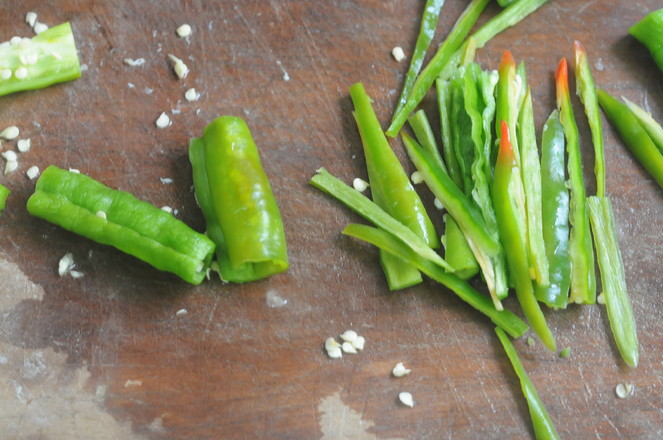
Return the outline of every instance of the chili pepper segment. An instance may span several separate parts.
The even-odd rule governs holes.
[[[660,30],[663,29],[663,8],[650,13],[629,29],[629,33],[644,45],[650,52],[659,68],[663,71],[663,32]]]
[[[2,213],[5,208],[6,202],[7,199],[10,193],[10,190],[6,187],[1,184],[0,185],[0,213]]]
[[[241,118],[230,116],[220,116],[205,127],[203,137],[190,141],[189,156],[192,165],[196,195],[210,230],[215,231],[209,235],[215,241],[220,274],[223,280],[235,282],[246,282],[258,280],[287,270],[289,265],[283,224],[279,209],[268,179],[261,165],[258,149],[246,124]]]
[[[204,279],[216,246],[204,235],[196,232],[170,214],[146,202],[139,200],[129,193],[112,189],[83,174],[66,171],[51,165],[42,174],[37,182],[36,189],[27,202],[27,208],[29,213],[102,244],[107,244],[136,257],[159,269],[177,274],[187,282],[198,284]]]

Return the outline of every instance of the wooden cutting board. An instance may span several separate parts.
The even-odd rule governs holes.
[[[43,90],[0,97],[0,126],[18,125],[33,147],[19,156],[19,170],[0,178],[13,191],[0,222],[0,426],[3,438],[68,439],[533,439],[527,407],[515,376],[489,322],[446,289],[429,281],[402,292],[388,292],[374,248],[340,235],[341,228],[359,218],[306,183],[320,165],[347,181],[366,175],[360,140],[352,117],[348,89],[355,81],[363,82],[385,127],[391,116],[407,64],[394,61],[390,50],[397,45],[412,53],[424,2],[363,0],[313,1],[160,1],[30,0],[4,3],[0,17],[0,39],[33,35],[23,18],[32,9],[46,25],[71,21],[84,69],[81,79]],[[35,185],[24,176],[29,166],[77,168],[108,185],[131,193],[158,206],[172,206],[181,220],[202,232],[204,223],[193,197],[187,145],[214,117],[224,114],[242,116],[251,127],[284,217],[291,267],[287,273],[247,285],[227,285],[215,279],[196,288],[124,255],[29,216],[24,206]],[[607,188],[612,200],[641,346],[641,365],[631,370],[620,360],[611,336],[604,306],[576,306],[546,315],[561,347],[572,347],[568,360],[522,338],[514,343],[563,439],[663,439],[663,308],[660,297],[663,217],[663,193],[606,125]],[[623,95],[647,108],[663,122],[663,77],[644,48],[627,34],[628,27],[661,4],[659,0],[550,1],[524,22],[493,39],[476,57],[485,68],[495,69],[505,48],[527,63],[533,94],[538,134],[554,104],[553,72],[561,56],[572,60],[574,38],[586,45],[597,83],[615,96]],[[350,328],[367,338],[365,351],[333,361],[324,354],[323,341]],[[588,192],[594,193],[593,156],[588,127],[579,102],[574,96]],[[435,41],[440,42],[469,1],[446,0]],[[58,277],[58,260],[71,251],[84,278]],[[192,71],[183,81],[175,78],[166,55],[181,57]],[[413,372],[400,380],[390,376],[391,368],[402,360]],[[634,393],[626,399],[616,398],[615,388],[619,383],[634,384]],[[407,409],[396,401],[400,391],[411,391],[416,406]],[[154,124],[161,111],[170,114],[173,125],[160,131]],[[178,38],[174,30],[185,22],[194,28],[188,40]],[[193,86],[201,95],[198,102],[186,102],[184,92]],[[145,65],[130,68],[122,59],[145,58]],[[422,104],[436,118],[432,96]],[[491,3],[480,22],[500,10]],[[400,142],[392,141],[396,153],[405,160]],[[422,188],[423,199],[432,207],[432,197]],[[15,143],[4,141],[3,150],[15,149]]]

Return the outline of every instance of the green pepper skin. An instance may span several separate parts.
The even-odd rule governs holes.
[[[604,91],[599,89],[597,92],[599,103],[607,118],[616,129],[626,145],[641,164],[654,178],[659,185],[663,188],[663,156],[648,134],[628,107],[617,100]]]
[[[565,141],[563,128],[559,120],[558,111],[554,110],[544,125],[541,148],[541,183],[542,205],[542,229],[546,253],[549,264],[549,282],[547,286],[535,285],[535,295],[538,300],[555,309],[567,308],[570,280],[571,264],[568,247],[569,237],[569,194],[566,185],[565,158]]]
[[[150,264],[158,269],[174,273],[190,283],[199,284],[204,279],[214,251],[214,244],[204,235],[196,232],[170,214],[125,192],[111,189],[85,175],[63,170],[50,165],[41,175],[37,183],[35,193],[28,199],[27,208],[29,213],[100,243],[113,246]]]
[[[515,284],[515,288],[519,303],[531,327],[547,348],[555,352],[555,342],[554,337],[547,325],[543,314],[535,297],[530,273],[526,243],[522,233],[525,221],[524,214],[518,206],[518,195],[521,190],[520,173],[515,154],[510,142],[508,126],[506,121],[502,121],[501,127],[500,146],[495,171],[493,186],[493,194],[495,210],[511,276]]]
[[[502,328],[496,327],[495,331],[519,379],[523,393],[527,402],[535,434],[537,440],[559,440],[560,437],[547,411],[534,386],[526,372],[519,358],[515,348]]]
[[[81,76],[79,60],[71,27],[68,22],[50,28],[31,39],[29,43],[10,44],[0,47],[0,58],[3,62],[2,68],[14,71],[21,67],[25,67],[27,71],[27,77],[20,79],[13,76],[6,80],[0,80],[0,96],[20,91],[44,88],[53,84],[72,80]],[[37,56],[36,63],[25,66],[22,59],[28,56]]]
[[[444,244],[445,253],[444,258],[454,269],[454,274],[463,280],[467,280],[471,278],[479,272],[480,267],[468,242],[459,226],[452,216],[445,214],[443,217],[445,225]]]
[[[205,127],[202,140],[194,139],[190,144],[189,155],[193,170],[196,195],[209,227],[216,231],[212,239],[216,241],[218,262],[222,279],[233,282],[246,282],[258,280],[286,270],[289,266],[283,222],[268,179],[261,165],[258,149],[245,122],[241,118],[230,116],[220,116]],[[207,180],[207,186],[201,177],[204,173]]]
[[[663,8],[650,13],[640,21],[629,29],[629,33],[647,47],[659,68],[663,71]]]
[[[2,213],[5,208],[6,201],[10,193],[10,190],[4,186],[0,184],[0,213]]]
[[[570,99],[568,83],[568,67],[565,57],[559,63],[555,76],[557,106],[567,142],[567,161],[570,196],[570,210],[569,217],[572,227],[570,232],[569,249],[571,260],[571,273],[570,302],[581,304],[594,304],[596,297],[596,287],[594,254],[587,207],[579,140],[578,131]]]
[[[395,112],[397,113],[405,103],[423,63],[427,51],[433,38],[441,10],[446,0],[426,0],[424,7],[419,34],[416,41],[414,53],[411,58],[410,65],[404,81],[403,88]]]

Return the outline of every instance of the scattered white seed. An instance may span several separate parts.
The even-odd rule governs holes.
[[[0,71],[0,77],[2,80],[6,80],[10,79],[12,75],[12,71],[9,69],[3,69],[1,70]]]
[[[35,25],[37,20],[37,15],[35,12],[31,11],[29,12],[27,12],[25,17],[25,21],[32,29]]]
[[[0,133],[0,138],[2,138],[8,140],[12,140],[18,137],[20,133],[19,128],[16,126],[11,126],[6,128],[1,132]]]
[[[171,110],[172,114],[177,115],[181,113],[181,110],[179,109],[173,109]]]
[[[29,54],[25,57],[26,59],[26,63],[24,64],[32,65],[36,64],[38,62],[39,58],[37,54]]]
[[[160,178],[161,183],[164,184],[171,184],[173,183],[173,179],[171,178]]]
[[[58,273],[60,277],[63,277],[75,267],[74,261],[72,253],[68,252],[61,258],[58,264]]]
[[[80,174],[80,171],[77,169],[73,168],[69,168],[69,172],[76,174]]]
[[[341,346],[333,337],[328,337],[325,342],[325,349],[329,357],[334,359],[342,357],[342,353]]]
[[[72,278],[77,279],[82,278],[84,275],[84,273],[76,270],[71,270],[70,269],[69,274]]]
[[[17,45],[21,43],[22,39],[21,37],[17,36],[13,36],[9,41],[10,44],[13,45]]]
[[[161,129],[165,128],[171,125],[171,121],[167,114],[163,112],[162,112],[156,121],[156,126]]]
[[[129,379],[125,382],[124,387],[126,388],[132,386],[142,386],[142,380],[138,379],[139,380],[133,380]]]
[[[353,181],[353,185],[354,189],[360,192],[364,192],[369,186],[368,182],[360,178],[355,178]]]
[[[392,49],[392,55],[397,62],[401,62],[402,61],[406,58],[405,54],[403,50],[400,46],[397,46]]]
[[[24,54],[20,54],[19,56],[19,60],[22,65],[27,65],[27,59],[25,55]]]
[[[28,38],[24,37],[18,45],[19,49],[23,50],[27,49],[30,45],[31,44],[31,40]]]
[[[411,373],[411,369],[407,369],[402,362],[399,362],[393,367],[392,372],[393,376],[398,378],[406,376],[410,374]]]
[[[170,60],[174,63],[173,66],[174,71],[178,78],[181,79],[185,78],[189,74],[189,70],[185,63],[182,60],[171,54],[168,55]]]
[[[434,206],[439,210],[443,210],[444,208],[444,207],[441,201],[437,198],[435,198],[434,201]]]
[[[169,206],[163,206],[160,208],[163,212],[164,211],[168,213],[172,213],[173,209]]]
[[[357,339],[358,335],[355,331],[351,330],[347,330],[342,334],[341,333],[340,337],[343,341],[351,343]]]
[[[24,67],[19,67],[19,68],[15,70],[14,75],[17,79],[24,79],[28,76],[28,72],[26,68]]]
[[[136,67],[141,66],[145,63],[145,59],[143,58],[134,59],[130,58],[124,58],[123,62],[127,65],[131,67]]]
[[[421,183],[425,180],[424,179],[422,175],[419,171],[414,171],[411,176],[411,179],[412,183],[416,185]]]
[[[192,31],[192,30],[191,26],[187,24],[182,24],[184,25],[179,26],[176,30],[177,35],[182,38],[185,38],[191,35]]]
[[[358,350],[363,350],[365,345],[365,338],[362,336],[357,336],[357,338],[353,341],[351,342],[354,347]]]
[[[8,174],[14,171],[18,168],[18,162],[16,161],[7,161],[5,166],[5,170],[4,173],[7,174]]]
[[[19,152],[24,153],[30,150],[31,146],[31,142],[30,138],[26,138],[28,139],[21,139],[17,141],[17,148]]]
[[[605,300],[605,296],[603,292],[601,292],[597,297],[597,303],[601,305],[605,305],[606,304]]]
[[[181,316],[186,314],[189,312],[185,309],[181,309],[176,312],[176,316]]]
[[[402,404],[409,407],[413,407],[414,406],[414,402],[412,394],[408,392],[403,392],[399,393],[399,399]]]
[[[13,151],[7,150],[9,151],[6,151],[1,154],[4,159],[9,162],[12,161],[17,161],[18,158],[16,153]]]
[[[189,102],[197,101],[200,97],[200,94],[196,92],[195,88],[189,88],[185,93],[185,99]]]
[[[36,22],[34,26],[33,25],[33,30],[37,35],[47,30],[48,30],[48,26],[45,24],[41,22]]]
[[[106,218],[107,220],[107,216],[106,212],[102,211],[98,211],[96,214],[96,216],[105,220]]]
[[[31,180],[35,179],[38,175],[39,175],[40,171],[38,166],[31,166],[26,172],[26,176]]]
[[[343,343],[341,346],[342,351],[346,353],[353,354],[357,354],[357,349],[353,346],[351,342],[343,342]]]
[[[624,399],[628,397],[633,394],[634,389],[634,385],[630,384],[627,384],[621,383],[616,386],[615,391],[616,394],[619,398]]]

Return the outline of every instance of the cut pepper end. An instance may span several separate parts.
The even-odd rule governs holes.
[[[557,103],[558,107],[561,107],[561,102],[569,95],[568,74],[568,67],[567,63],[566,58],[562,58],[560,61],[555,74],[556,90],[556,95]]]
[[[516,64],[513,56],[510,50],[505,50],[498,69],[499,72],[502,73],[509,70],[515,70]]]

